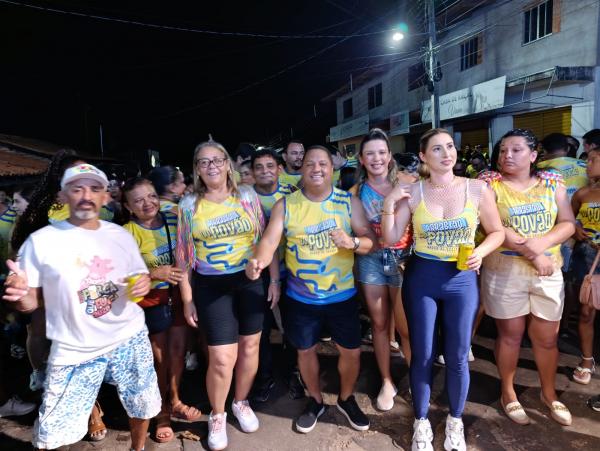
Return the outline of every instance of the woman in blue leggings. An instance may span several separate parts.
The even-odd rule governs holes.
[[[446,380],[450,410],[446,423],[444,449],[448,450],[466,451],[463,424],[461,418],[469,386],[468,355],[473,323],[479,304],[476,273],[479,269],[483,258],[499,246],[504,241],[504,233],[492,193],[482,182],[454,176],[452,169],[458,156],[451,136],[445,129],[433,129],[423,135],[420,142],[420,159],[426,166],[429,176],[413,185],[408,191],[399,186],[393,189],[384,201],[382,224],[384,246],[397,241],[408,223],[412,221],[415,245],[415,252],[406,269],[402,296],[407,317],[412,351],[410,378],[415,416],[412,450],[432,450],[433,433],[428,417],[432,378],[432,367],[435,356],[434,342],[436,317],[440,311],[445,342],[443,353],[446,360]],[[467,260],[468,271],[459,271],[456,266],[459,244],[474,245],[474,234],[480,222],[487,236]]]

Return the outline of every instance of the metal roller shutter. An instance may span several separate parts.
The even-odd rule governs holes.
[[[514,119],[514,128],[524,128],[532,130],[539,140],[551,133],[562,133],[567,135],[571,135],[571,106],[563,108],[560,108],[515,116]]]
[[[466,145],[470,145],[472,149],[475,145],[481,145],[483,149],[488,149],[488,129],[475,129],[477,130],[461,131],[461,147],[465,147]]]

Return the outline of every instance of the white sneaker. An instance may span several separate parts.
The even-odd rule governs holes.
[[[234,400],[232,403],[232,412],[239,422],[241,428],[243,432],[250,433],[255,432],[259,427],[259,421],[257,417],[254,413],[247,400],[237,401]]]
[[[445,360],[443,354],[439,354],[441,355],[438,355],[437,360],[436,358],[437,363],[441,365],[445,365]]]
[[[433,432],[430,423],[428,419],[415,419],[413,426],[413,433],[411,451],[434,451],[432,444],[433,438]]]
[[[208,447],[214,451],[219,451],[225,449],[228,444],[226,429],[226,421],[227,413],[216,414],[214,415],[210,412],[208,424]]]
[[[463,423],[461,418],[455,418],[448,414],[446,422],[444,448],[447,451],[466,451],[466,446],[464,434],[464,428]]]
[[[469,350],[468,357],[468,361],[471,362],[475,361],[475,359],[474,355],[472,351],[472,347],[470,347]]]
[[[376,406],[378,410],[384,411],[388,411],[392,409],[394,405],[394,398],[397,393],[397,388],[392,385],[391,389],[382,384],[382,386],[379,393],[376,399]]]
[[[43,387],[46,375],[44,370],[34,369],[30,376],[30,380],[29,387],[31,391],[37,391],[42,389]]]
[[[36,408],[36,404],[32,403],[25,402],[17,396],[13,396],[12,398],[7,401],[4,405],[0,406],[0,418],[4,417],[13,416],[20,416],[25,415],[31,412]]]

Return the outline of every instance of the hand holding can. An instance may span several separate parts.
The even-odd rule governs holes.
[[[131,275],[126,278],[127,284],[127,292],[129,299],[133,302],[138,303],[142,301],[144,297],[145,296],[141,296],[135,297],[132,294],[132,290],[135,284],[142,276],[142,274],[133,274],[135,275]]]
[[[468,259],[472,254],[474,250],[475,246],[471,244],[459,244],[459,248],[457,260],[457,269],[462,270],[460,271],[465,271],[470,269],[467,263]]]

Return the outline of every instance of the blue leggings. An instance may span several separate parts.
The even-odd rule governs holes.
[[[470,347],[473,322],[478,309],[479,300],[476,273],[472,271],[459,271],[456,267],[456,263],[431,260],[415,256],[408,263],[404,278],[402,295],[409,328],[412,357],[410,368],[410,380],[413,402],[413,407],[416,418],[427,418],[429,408],[432,380],[432,367],[435,356],[436,328],[436,319],[439,309],[442,317],[440,322],[444,336],[444,349],[443,353],[446,364],[446,384],[451,415],[456,418],[461,418],[468,392],[470,379],[468,361],[468,352]]]

